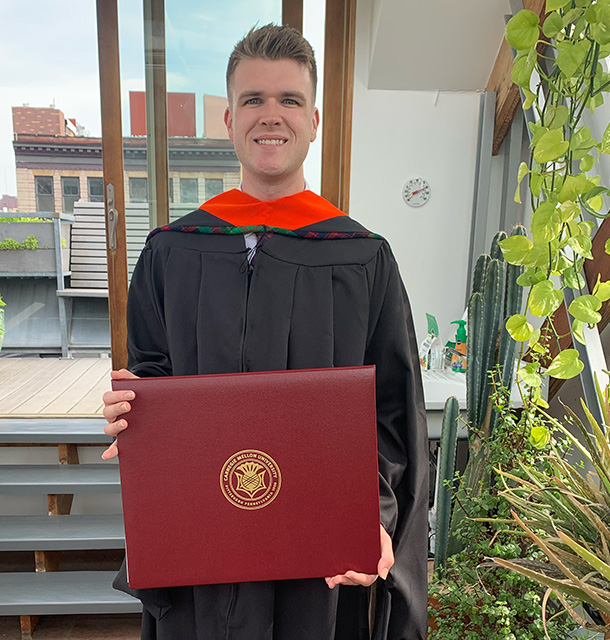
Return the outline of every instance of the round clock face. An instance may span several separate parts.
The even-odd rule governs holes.
[[[411,206],[417,207],[425,204],[430,199],[430,185],[424,178],[414,178],[407,181],[403,189],[403,198],[405,202]]]

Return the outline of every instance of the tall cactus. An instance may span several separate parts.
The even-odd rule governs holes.
[[[486,469],[485,460],[487,453],[486,442],[492,437],[497,417],[492,409],[490,372],[499,364],[502,371],[502,385],[511,388],[514,376],[516,352],[515,344],[506,331],[505,324],[508,317],[520,311],[522,302],[522,288],[515,282],[524,268],[508,264],[504,261],[498,242],[507,236],[502,230],[493,239],[490,254],[482,254],[477,261],[474,272],[472,290],[468,305],[467,382],[467,419],[469,431],[469,460],[458,493],[458,497],[477,496],[482,483],[490,481],[485,477]],[[452,555],[463,547],[455,536],[456,527],[465,515],[460,505],[464,500],[459,500],[454,508],[450,531],[447,540],[447,550],[441,550],[441,556]],[[513,230],[511,235],[525,235],[526,229],[519,224]],[[446,470],[447,477],[452,477],[455,470]],[[437,551],[439,541],[437,523]]]
[[[453,494],[450,485],[454,478],[457,443],[457,432],[459,413],[459,403],[456,397],[452,396],[446,400],[443,414],[437,482],[435,545],[435,558],[434,567],[435,571],[443,568],[447,558],[447,544],[449,536],[449,530],[451,519],[451,509]]]

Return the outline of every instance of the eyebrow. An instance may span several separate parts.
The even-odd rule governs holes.
[[[294,91],[282,91],[279,95],[283,98],[296,98],[306,102],[306,96],[302,92]],[[259,97],[264,93],[259,90],[249,90],[241,93],[238,97],[239,101],[249,98],[255,97]]]

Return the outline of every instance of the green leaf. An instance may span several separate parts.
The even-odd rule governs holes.
[[[544,448],[550,441],[550,435],[549,431],[546,427],[542,426],[534,426],[531,430],[529,440],[530,442],[535,448],[540,449]]]
[[[597,144],[597,140],[591,137],[591,133],[589,129],[585,127],[583,127],[574,133],[570,141],[570,147],[572,151],[572,160],[580,160],[592,150]]]
[[[540,172],[533,171],[530,176],[530,189],[533,195],[538,198],[542,190],[543,178]]]
[[[610,579],[610,565],[606,564],[603,560],[578,543],[561,531],[558,531],[557,534],[563,542],[588,563],[602,576],[607,580]]]
[[[580,165],[579,166],[580,170],[585,172],[589,171],[593,168],[595,164],[595,160],[593,156],[587,153],[580,161]]]
[[[591,25],[591,36],[595,41],[601,45],[606,45],[610,43],[610,7],[602,3],[598,2],[589,7],[585,13],[585,17]]]
[[[581,274],[575,271],[573,267],[565,269],[563,273],[563,281],[564,285],[570,288],[579,290],[583,288],[585,284],[585,280]]]
[[[563,184],[558,195],[559,201],[564,202],[568,200],[576,201],[579,195],[589,192],[595,185],[592,180],[588,180],[585,174],[580,174],[574,175],[568,175]]]
[[[535,67],[536,57],[536,50],[534,49],[530,52],[520,52],[515,59],[513,65],[511,72],[511,78],[514,83],[523,88],[529,89],[531,76]]]
[[[591,252],[592,244],[591,238],[587,236],[583,235],[575,235],[577,236],[570,237],[567,241],[568,246],[572,248],[574,252],[586,258],[592,259],[593,257]]]
[[[588,42],[579,41],[575,43],[567,40],[557,44],[558,51],[557,56],[557,65],[566,78],[570,78],[575,75],[581,68],[587,56],[588,48]]]
[[[582,9],[573,8],[566,13],[563,18],[563,23],[564,27],[579,20],[583,13]]]
[[[536,98],[536,94],[532,92],[529,88],[525,87],[524,86],[523,91],[525,96],[525,100],[523,103],[523,109],[528,110],[533,104]]]
[[[562,127],[567,122],[569,115],[569,109],[564,105],[560,105],[554,108],[552,105],[547,108],[547,113],[545,119],[545,125],[550,129],[556,129]]]
[[[509,45],[517,50],[529,49],[535,46],[538,40],[540,19],[538,15],[530,10],[521,10],[514,16],[509,21],[506,26],[506,39]]]
[[[557,34],[557,33],[563,29],[563,23],[561,17],[558,13],[554,12],[549,14],[543,24],[542,30],[544,35],[548,38],[554,38]],[[549,11],[547,1],[547,12]],[[566,0],[566,4],[567,2],[570,0]]]
[[[536,244],[530,251],[525,258],[523,264],[529,267],[549,268],[549,262],[554,262],[557,251],[552,245],[551,248],[551,256],[549,256],[549,244]]]
[[[593,295],[598,298],[602,303],[610,299],[610,281],[598,281],[593,290]]]
[[[577,223],[580,231],[582,235],[586,235],[591,236],[592,232],[595,227],[595,223],[589,220],[584,220]]]
[[[570,2],[570,0],[547,0],[546,5],[546,13],[562,8]],[[559,14],[554,14],[557,15]]]
[[[610,254],[610,238],[606,240],[604,249],[607,254]]]
[[[563,131],[559,129],[554,129],[544,133],[536,145],[534,151],[534,159],[540,164],[546,163],[563,157],[566,153],[569,147],[569,142],[563,140]]]
[[[572,323],[572,333],[574,337],[578,342],[582,344],[586,344],[585,337],[583,331],[584,324],[581,320],[574,319]]]
[[[610,153],[610,122],[604,132],[601,143],[601,147],[600,152],[603,153]]]
[[[520,368],[517,372],[518,379],[525,384],[530,387],[540,387],[542,383],[542,380],[539,374],[534,372],[529,371],[527,368]]]
[[[578,351],[575,349],[565,349],[554,358],[548,368],[546,373],[552,377],[562,379],[569,379],[574,377],[580,373],[584,368],[584,364],[578,359]]]
[[[559,213],[551,203],[547,202],[543,202],[535,211],[532,216],[531,229],[532,235],[535,243],[542,242],[548,242],[558,237],[561,229],[561,221]]]
[[[522,203],[520,195],[520,185],[522,181],[525,176],[530,171],[526,162],[522,162],[519,166],[518,173],[518,183],[514,198],[514,201],[520,204]]]
[[[532,267],[527,267],[523,272],[517,279],[516,282],[521,286],[531,286],[546,279],[546,275],[543,271],[536,269]]]
[[[523,342],[530,339],[534,332],[533,327],[527,320],[526,316],[521,314],[515,314],[509,318],[506,323],[506,328],[510,336],[517,342]]]
[[[532,314],[539,317],[543,317],[551,315],[561,304],[563,300],[562,292],[559,290],[555,290],[551,281],[545,280],[534,285],[531,289],[528,304],[528,308]]]
[[[603,205],[603,199],[602,197],[598,195],[599,196],[595,196],[587,201],[587,203],[592,209],[596,211],[600,211],[602,209]]]
[[[577,203],[571,200],[567,200],[561,204],[558,209],[559,211],[561,221],[565,223],[570,221],[580,215],[580,208]]]
[[[572,301],[568,310],[571,315],[576,319],[589,324],[596,324],[601,320],[601,316],[598,312],[602,305],[602,303],[600,299],[593,295],[582,295]]]
[[[502,240],[498,243],[502,250],[505,260],[511,264],[519,265],[523,263],[533,246],[533,244],[531,240],[525,236],[519,235],[514,235]]]

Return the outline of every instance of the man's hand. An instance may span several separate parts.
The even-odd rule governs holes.
[[[127,413],[132,408],[128,401],[135,399],[135,393],[130,390],[125,390],[121,391],[108,391],[103,396],[104,407],[103,414],[108,423],[104,428],[104,432],[110,436],[115,436],[121,431],[127,427],[127,422],[124,417],[117,421],[118,416]],[[115,380],[138,378],[139,377],[125,369],[111,372],[111,378]],[[102,459],[110,459],[118,455],[118,449],[116,439],[102,454]]]
[[[325,579],[330,589],[332,589],[339,584],[354,586],[369,586],[374,583],[378,576],[385,580],[390,570],[394,563],[394,557],[391,538],[380,524],[381,548],[381,557],[378,564],[378,575],[373,575],[365,574],[352,571],[348,571],[344,574]]]

